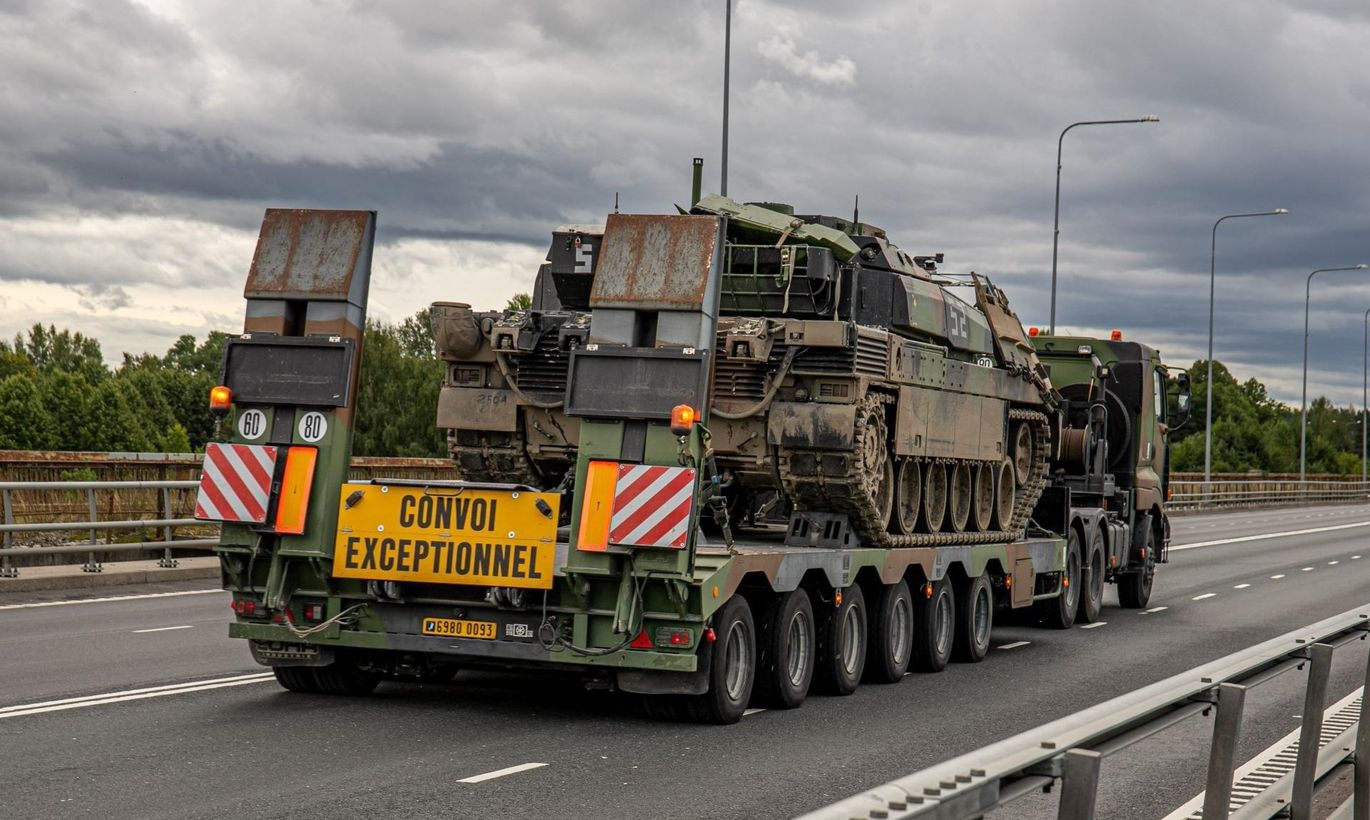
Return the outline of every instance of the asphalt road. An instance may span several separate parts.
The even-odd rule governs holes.
[[[365,699],[300,696],[282,691],[253,664],[243,643],[226,638],[227,596],[197,584],[111,591],[122,600],[71,603],[7,596],[0,608],[0,816],[29,817],[663,817],[782,817],[799,813],[1064,715],[1370,600],[1370,507],[1333,507],[1181,517],[1173,522],[1176,548],[1159,574],[1149,614],[1106,608],[1102,627],[1055,632],[1024,625],[998,625],[990,658],[978,665],[954,665],[940,675],[914,675],[895,686],[865,686],[848,698],[812,698],[798,711],[754,713],[732,728],[653,723],[626,697],[582,689],[568,678],[465,673],[447,686],[386,684]],[[1200,791],[1209,723],[1196,719],[1110,759],[1104,765],[1100,817],[1158,818]],[[1302,673],[1293,673],[1252,691],[1241,759],[1249,757],[1296,726]],[[1365,649],[1359,644],[1339,652],[1334,664],[1333,699],[1352,691],[1365,671]],[[1053,816],[1052,797],[1026,798],[1001,817]]]

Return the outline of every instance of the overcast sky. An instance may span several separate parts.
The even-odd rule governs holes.
[[[123,352],[164,351],[179,334],[241,328],[241,287],[265,207],[371,208],[380,211],[371,314],[393,322],[440,298],[493,307],[529,285],[555,224],[601,221],[618,191],[623,211],[662,212],[688,199],[691,156],[705,157],[707,189],[718,188],[723,0],[260,2],[204,0],[0,1],[0,331],[9,336],[39,320],[96,335],[113,361]],[[946,252],[947,270],[984,272],[1004,288],[1026,324],[1047,324],[1056,136],[1071,121],[1159,115],[1160,124],[1076,128],[1065,138],[1058,326],[1092,334],[1118,328],[1182,366],[1205,354],[1210,228],[1220,215],[1288,207],[1289,216],[1226,221],[1218,234],[1216,358],[1298,402],[1304,278],[1311,269],[1370,261],[1370,6],[1361,0],[1210,2],[1065,0],[832,2],[735,0],[730,195],[846,215],[858,193],[862,214],[910,252]],[[1326,273],[1314,280],[1311,393],[1360,402],[1363,314],[1370,305],[1370,275]]]

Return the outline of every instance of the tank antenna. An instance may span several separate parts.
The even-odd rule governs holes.
[[[852,222],[854,226],[859,225],[859,194],[857,194],[854,201],[853,218]]]
[[[614,203],[613,212],[618,214],[619,210],[619,192],[616,191],[614,197]]]
[[[727,196],[728,141],[729,133],[729,100],[730,66],[731,16],[732,0],[726,0],[725,35],[725,48],[722,129],[721,167],[720,178],[720,195]]]

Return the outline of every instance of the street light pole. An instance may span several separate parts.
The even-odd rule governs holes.
[[[1370,419],[1370,373],[1370,309],[1366,310],[1364,318],[1363,363],[1362,430],[1362,488],[1364,492],[1367,482],[1370,482],[1370,450],[1367,446],[1367,423]]]
[[[731,30],[731,10],[732,0],[726,0],[725,37],[725,55],[722,124],[722,130],[720,195],[727,196],[728,157],[729,121],[730,52]]]
[[[1301,416],[1300,459],[1300,494],[1306,490],[1306,449],[1307,427],[1307,381],[1308,359],[1309,323],[1309,308],[1311,300],[1311,281],[1316,274],[1323,272],[1362,270],[1367,268],[1366,263],[1350,266],[1316,269],[1309,274],[1306,281],[1305,320],[1303,347],[1303,364]]]
[[[1278,208],[1271,211],[1251,213],[1230,214],[1219,218],[1213,225],[1210,264],[1210,299],[1208,323],[1208,344],[1205,411],[1204,467],[1204,490],[1205,498],[1209,497],[1211,482],[1212,450],[1213,367],[1214,324],[1215,306],[1216,235],[1219,224],[1228,219],[1288,214],[1287,209]]]
[[[1159,117],[1155,115],[1147,115],[1139,118],[1113,120],[1076,122],[1063,129],[1058,138],[1058,153],[1056,171],[1055,206],[1054,220],[1050,312],[1050,333],[1054,336],[1056,329],[1057,258],[1058,254],[1060,187],[1062,163],[1062,152],[1064,136],[1072,129],[1079,126],[1125,124],[1159,122]]]

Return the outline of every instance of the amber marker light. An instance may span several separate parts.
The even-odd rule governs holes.
[[[1111,331],[1110,338],[1113,341],[1123,341],[1123,333],[1120,329],[1115,329]]]
[[[686,436],[690,434],[698,417],[695,409],[685,404],[681,404],[674,407],[671,413],[671,431],[678,436]]]
[[[1035,337],[1040,334],[1040,330],[1037,326],[1033,326],[1028,328],[1028,335],[1031,337]]]
[[[226,414],[230,408],[232,403],[232,392],[227,386],[221,385],[211,388],[209,399],[209,407],[212,413],[219,415]]]

